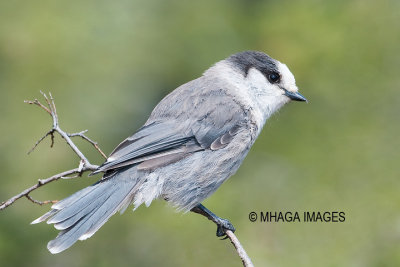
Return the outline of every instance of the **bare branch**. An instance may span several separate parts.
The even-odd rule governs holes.
[[[235,248],[238,254],[242,261],[244,267],[254,267],[254,266],[251,260],[244,249],[236,236],[232,231],[228,230],[225,233]]]
[[[70,179],[80,177],[85,172],[90,171],[94,171],[99,167],[96,165],[92,165],[89,161],[72,141],[70,137],[79,136],[94,146],[101,155],[106,158],[105,154],[102,152],[97,143],[92,140],[85,135],[88,130],[73,134],[69,134],[61,129],[59,126],[59,122],[54,99],[51,93],[49,93],[50,98],[44,93],[40,91],[46,102],[47,106],[43,104],[37,99],[33,100],[25,100],[24,103],[36,105],[48,113],[52,117],[53,123],[53,127],[43,136],[37,141],[28,153],[29,155],[47,136],[51,135],[51,148],[54,144],[54,133],[56,132],[64,139],[74,152],[80,159],[79,167],[74,169],[57,174],[43,180],[38,180],[38,183],[26,189],[20,193],[1,203],[0,206],[0,211],[11,205],[17,200],[23,197],[25,197],[35,204],[43,205],[44,204],[52,203],[55,201],[39,201],[32,198],[29,194],[33,191],[42,186],[51,182],[61,179]]]

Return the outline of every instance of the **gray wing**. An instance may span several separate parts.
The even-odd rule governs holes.
[[[215,150],[222,149],[230,143],[238,132],[247,128],[247,117],[243,109],[228,96],[222,88],[213,86],[214,89],[196,87],[197,79],[177,89],[163,99],[157,106],[144,126],[136,133],[119,144],[110,155],[108,159],[95,173],[108,171],[131,165],[137,165],[138,169],[147,170],[163,166],[177,161],[195,152],[208,149]]]

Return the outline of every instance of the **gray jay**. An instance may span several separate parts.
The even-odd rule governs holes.
[[[298,91],[293,74],[289,70],[287,66],[261,52],[245,51],[233,55],[217,63],[204,72],[202,76],[177,88],[160,101],[151,114],[144,126],[117,146],[105,162],[94,173],[104,173],[102,179],[95,183],[54,204],[49,212],[32,222],[33,224],[45,221],[61,231],[55,239],[49,242],[47,247],[51,253],[58,253],[70,247],[78,240],[84,240],[90,237],[113,215],[118,211],[123,212],[132,203],[135,210],[142,204],[149,206],[153,200],[161,197],[181,211],[191,211],[205,216],[217,225],[217,236],[224,236],[227,230],[236,231],[228,220],[220,218],[200,203],[215,192],[220,185],[236,172],[270,116],[290,100],[307,101]]]

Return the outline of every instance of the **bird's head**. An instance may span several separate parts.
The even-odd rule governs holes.
[[[227,82],[233,85],[236,91],[236,96],[245,102],[254,107],[259,114],[261,124],[276,111],[291,100],[296,101],[307,101],[305,97],[300,94],[296,85],[295,78],[286,65],[272,58],[264,53],[256,51],[244,51],[232,55],[226,59],[219,62],[213,67],[206,72],[221,77]]]
[[[227,62],[231,63],[231,66],[237,69],[243,77],[249,84],[254,93],[261,95],[265,95],[277,97],[287,101],[291,100],[298,101],[307,101],[305,97],[300,94],[296,85],[295,79],[293,75],[286,65],[270,57],[264,53],[256,51],[244,51],[233,55],[226,59]]]

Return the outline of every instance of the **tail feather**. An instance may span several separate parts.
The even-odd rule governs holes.
[[[72,215],[68,217],[69,216],[62,216],[66,218],[65,219],[53,222],[54,221],[52,221],[55,216],[49,220],[48,219],[48,223],[54,223],[54,227],[59,230],[63,230],[68,228],[74,225],[75,224],[82,218],[88,214],[92,213],[96,209],[97,209],[108,199],[111,194],[115,192],[116,191],[112,191],[103,194],[98,197],[95,202],[92,202],[85,207],[82,203],[81,205],[83,206],[78,207],[78,208],[75,213],[72,213]],[[71,210],[69,213],[71,214]]]
[[[58,210],[54,209],[51,210],[40,217],[31,222],[31,224],[35,224],[40,223],[47,220],[49,218],[58,212]]]
[[[91,191],[97,188],[97,187],[94,186],[98,183],[96,183],[83,189],[79,191],[78,191],[62,200],[52,205],[52,209],[56,209],[59,210],[71,205],[72,204],[77,201],[79,200],[86,195]]]
[[[130,204],[139,186],[139,184],[136,179],[113,179],[120,177],[115,177],[109,180],[105,180],[83,189],[53,205],[51,210],[31,223],[38,223],[48,220],[48,223],[52,223],[57,230],[62,230],[55,239],[49,242],[47,247],[52,254],[59,253],[73,245],[78,239],[83,240],[90,237],[113,215],[118,211],[124,208]]]
[[[111,207],[106,205],[101,206],[97,212],[96,211],[97,215],[96,219],[95,217],[91,226],[85,233],[85,234],[79,237],[79,240],[84,240],[91,237],[100,227],[106,223],[109,218],[117,212],[124,206],[125,202],[126,201],[119,201],[119,203],[116,207],[112,206]],[[124,199],[129,198],[131,194],[132,195],[135,190],[136,192],[136,188],[126,191],[125,194]],[[110,203],[114,203],[114,199],[110,199]],[[111,197],[111,198],[115,196],[115,194]]]
[[[90,190],[87,194],[81,197],[74,202],[73,201],[70,205],[60,209],[56,209],[60,211],[46,222],[49,224],[55,224],[63,222],[82,213],[86,215],[85,210],[87,210],[95,204],[100,202],[100,199],[102,199],[109,194],[110,194],[110,190],[104,190],[103,186],[93,185],[94,189]],[[94,200],[93,202],[94,198],[98,199],[95,203]],[[79,205],[76,204],[79,203]]]

